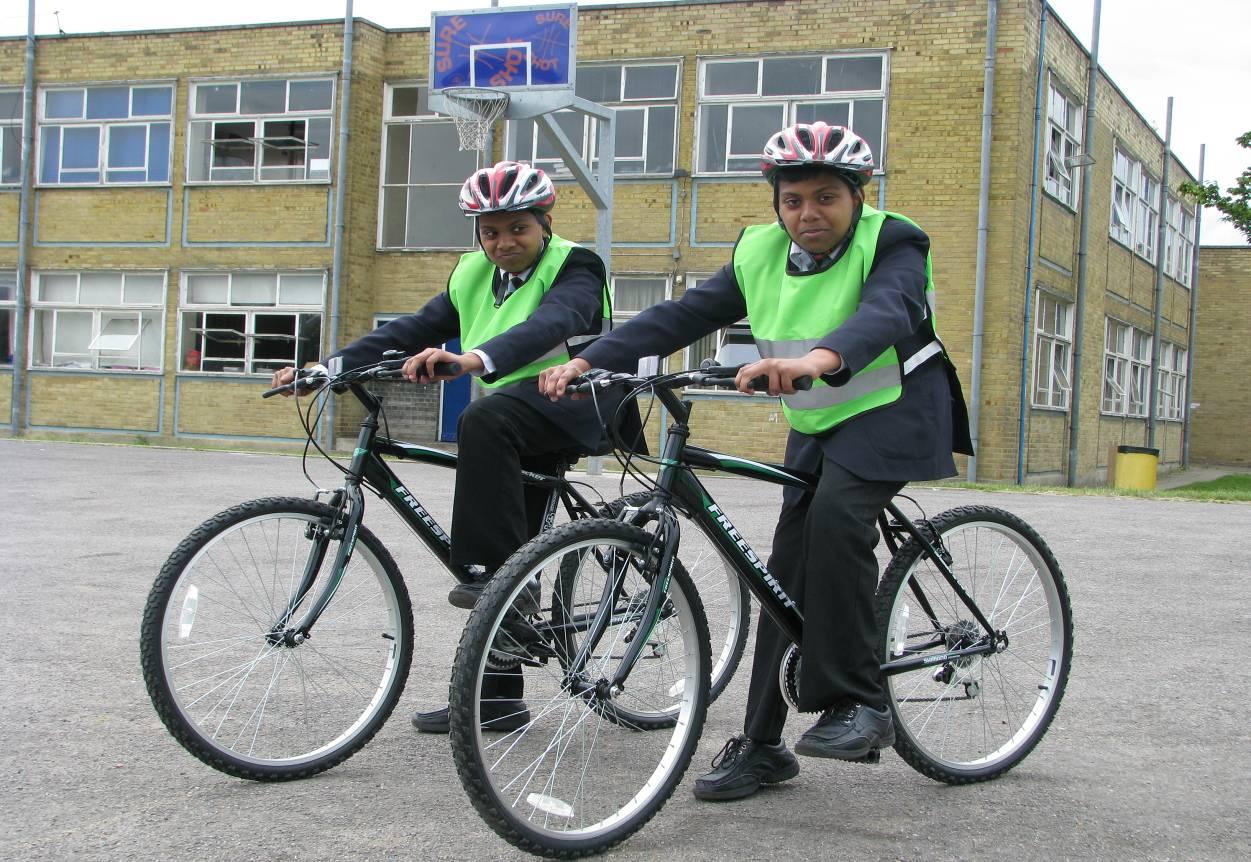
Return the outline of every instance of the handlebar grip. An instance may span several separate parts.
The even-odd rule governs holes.
[[[270,389],[262,393],[261,398],[269,398],[288,390],[292,387],[290,383],[285,385]]]
[[[808,374],[792,379],[792,384],[795,390],[805,391],[810,389],[812,384],[812,379]],[[761,375],[750,380],[751,387],[756,390],[768,390],[768,375]]]
[[[461,373],[461,365],[456,362],[438,362],[434,364],[434,373],[438,376],[449,376]]]

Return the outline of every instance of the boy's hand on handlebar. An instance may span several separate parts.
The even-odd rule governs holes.
[[[408,358],[402,368],[403,377],[412,383],[424,383],[454,379],[464,374],[481,370],[485,367],[480,356],[475,353],[458,354],[439,348],[427,348]],[[459,366],[459,370],[453,374],[438,374],[435,368],[436,363],[447,363]]]
[[[276,388],[291,384],[295,379],[295,375],[296,371],[294,367],[286,367],[274,372],[272,376],[271,387]],[[289,390],[279,393],[285,397],[290,397],[294,392]]]
[[[539,391],[553,401],[557,401],[564,396],[567,386],[573,381],[591,369],[590,364],[578,357],[564,364],[545,369],[540,373],[538,384]],[[577,398],[586,396],[573,395]]]
[[[770,396],[791,395],[797,391],[795,380],[805,377],[814,380],[841,367],[841,357],[835,352],[823,349],[815,349],[806,356],[798,358],[772,358],[764,359],[742,366],[736,375],[735,386],[741,392],[749,394],[759,391],[752,386],[752,381],[758,377],[765,377],[768,381],[767,391]]]

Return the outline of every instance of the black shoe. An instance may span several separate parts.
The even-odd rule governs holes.
[[[448,601],[452,606],[471,611],[492,577],[485,574],[481,579],[470,582],[459,583],[448,593]],[[532,581],[518,598],[516,605],[517,610],[523,614],[532,614],[538,612],[540,596],[540,588],[538,583]]]
[[[804,733],[796,745],[795,752],[801,755],[855,761],[876,762],[880,749],[894,744],[895,734],[891,714],[888,709],[875,709],[863,704],[849,703],[824,711],[814,726]]]
[[[481,706],[483,729],[488,730],[509,732],[522,728],[530,722],[531,717],[527,706],[523,700],[503,699],[484,701]],[[424,733],[447,734],[450,729],[450,716],[448,706],[428,712],[417,711],[412,717],[412,723],[417,730]]]
[[[717,801],[741,799],[754,794],[764,785],[779,783],[795,777],[799,772],[798,761],[782,742],[771,744],[755,741],[743,734],[730,739],[712,761],[713,771],[695,780],[694,796],[700,800]]]

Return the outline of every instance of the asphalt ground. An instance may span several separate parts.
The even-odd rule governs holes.
[[[168,860],[509,859],[522,857],[480,822],[459,785],[446,738],[415,734],[407,714],[445,700],[449,663],[464,615],[444,602],[451,577],[437,568],[391,512],[375,502],[365,520],[396,555],[413,597],[418,644],[406,692],[393,718],[361,753],[328,773],[302,782],[263,785],[221,775],[190,756],[168,735],[148,700],[139,668],[138,633],[143,604],[160,565],[182,537],[210,515],[241,500],[310,490],[296,457],[0,439],[0,475],[8,504],[0,537],[0,860]],[[694,800],[689,785],[741,723],[747,676],[745,668],[712,707],[699,749],[680,788],[652,822],[609,856],[625,860],[810,858],[823,859],[1026,860],[1243,859],[1251,848],[1251,749],[1247,705],[1251,698],[1251,607],[1246,594],[1251,546],[1251,505],[924,488],[910,492],[929,513],[968,503],[988,503],[1020,514],[1046,537],[1067,575],[1077,635],[1067,695],[1045,740],[1020,766],[995,782],[952,788],[923,778],[890,752],[874,767],[803,759],[800,777],[737,803],[711,804]],[[775,487],[727,477],[706,484],[758,552],[765,556],[780,497]],[[450,472],[402,464],[397,471],[444,524],[450,507]],[[811,719],[793,715],[786,732],[792,744]],[[616,477],[596,477],[591,483],[615,497]],[[322,464],[314,475],[327,484],[334,474]]]

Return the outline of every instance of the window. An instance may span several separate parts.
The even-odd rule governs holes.
[[[1044,408],[1067,409],[1069,404],[1070,382],[1070,368],[1072,345],[1072,304],[1037,289],[1035,311],[1035,353],[1033,406]]]
[[[1048,136],[1045,182],[1046,191],[1071,208],[1076,208],[1078,183],[1076,174],[1078,169],[1070,167],[1066,161],[1080,153],[1083,119],[1079,107],[1065,92],[1058,88],[1053,77],[1049,87]]]
[[[44,185],[97,184],[164,184],[170,181],[171,132],[173,85],[102,85],[87,87],[44,89],[39,93],[39,182]]]
[[[21,162],[23,103],[21,90],[0,89],[0,185],[13,185],[21,182]]]
[[[428,86],[422,85],[395,85],[386,89],[379,241],[379,248],[471,248],[474,243],[474,223],[460,214],[457,203],[462,182],[479,167],[479,152],[461,151],[453,122],[430,111],[427,105]]]
[[[674,172],[677,131],[677,106],[679,66],[676,62],[577,66],[575,95],[615,108],[615,175],[670,175]],[[570,174],[554,145],[534,120],[523,120],[513,124],[511,134],[517,134],[516,156],[558,176]],[[594,169],[598,159],[598,120],[571,110],[558,111],[553,118],[583,159]]]
[[[886,58],[884,54],[860,55],[826,55],[707,60],[701,64],[697,137],[697,171],[704,174],[759,173],[759,155],[769,133],[792,123],[822,121],[851,127],[869,143],[879,169],[884,165],[884,102],[886,91]]]
[[[611,280],[613,320],[615,325],[630,319],[640,312],[669,298],[670,294],[670,285],[668,277],[663,275],[614,275]],[[646,356],[639,359],[638,374],[645,375],[658,373],[663,370],[662,357]]]
[[[332,146],[332,111],[335,82],[330,78],[196,82],[191,85],[190,125],[188,139],[188,182],[267,183],[312,181],[329,182]]]
[[[1185,388],[1187,369],[1187,351],[1179,346],[1166,342],[1161,345],[1161,350],[1157,372],[1157,395],[1156,418],[1166,420],[1183,420],[1185,412]]]
[[[1151,338],[1148,332],[1109,318],[1106,323],[1105,336],[1105,361],[1102,409],[1104,413],[1132,417],[1145,417],[1147,413],[1147,402],[1151,355]]]
[[[1194,227],[1195,221],[1193,211],[1183,206],[1180,201],[1170,195],[1167,199],[1166,209],[1165,254],[1164,272],[1182,285],[1189,286],[1191,282],[1194,244]]]
[[[1159,202],[1159,182],[1146,174],[1141,163],[1129,156],[1117,145],[1114,152],[1112,197],[1110,235],[1119,242],[1131,247],[1141,256],[1151,262],[1155,260]]]
[[[0,365],[12,365],[15,340],[16,310],[15,304],[16,290],[16,273],[12,271],[0,271]]]
[[[160,372],[162,365],[164,323],[165,274],[157,272],[40,272],[35,274],[32,313],[31,367],[70,369]]]
[[[191,272],[183,275],[181,319],[180,370],[238,374],[267,374],[286,366],[300,367],[320,357],[325,273],[307,272]]]

